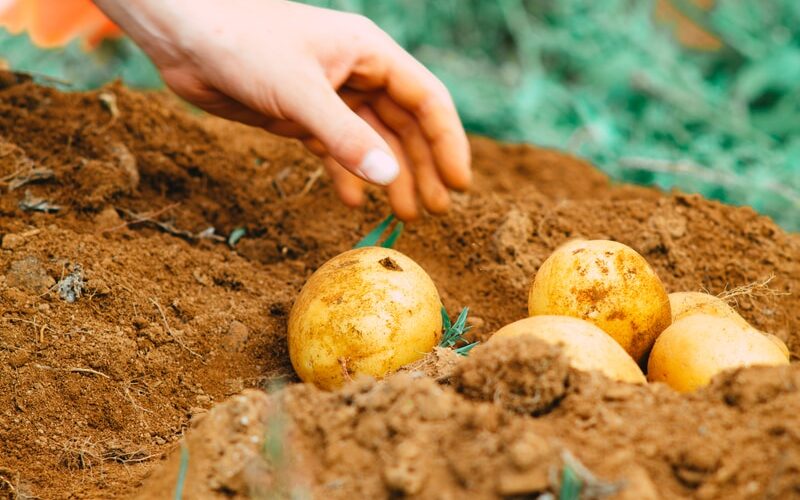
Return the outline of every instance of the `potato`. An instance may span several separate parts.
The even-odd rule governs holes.
[[[706,293],[698,292],[677,292],[669,294],[673,323],[678,320],[691,315],[701,313],[723,318],[728,318],[746,328],[753,328],[743,317],[723,300],[718,297]],[[785,343],[779,338],[772,334],[759,331],[777,345],[782,351],[788,360],[790,358],[790,353]]]
[[[502,327],[490,339],[528,335],[536,337],[552,345],[560,345],[571,366],[582,371],[599,371],[607,377],[616,380],[633,383],[646,383],[645,377],[636,362],[608,335],[592,323],[572,317],[566,316],[541,315],[523,319]]]
[[[288,336],[290,359],[299,377],[324,389],[332,389],[340,386],[348,379],[358,374],[365,374],[379,378],[421,357],[438,345],[442,334],[441,301],[434,283],[426,272],[410,258],[395,250],[375,247],[368,247],[348,251],[329,260],[310,277],[297,298],[289,315]]]
[[[789,363],[787,357],[775,343],[762,333],[731,318],[714,316],[706,314],[694,314],[678,320],[665,330],[657,339],[650,355],[648,366],[648,379],[653,382],[660,381],[681,392],[689,392],[708,384],[713,376],[727,369],[756,365],[785,365]]]
[[[723,300],[711,294],[700,292],[676,292],[668,295],[671,308],[673,322],[687,316],[700,313],[707,314],[718,317],[729,318],[746,327],[750,327],[749,323],[743,318],[730,306]]]
[[[787,360],[791,360],[791,354],[787,346],[782,339],[773,334],[761,332],[762,333],[779,348],[786,358]]]
[[[577,317],[591,322],[615,339],[637,362],[642,362],[657,337],[671,322],[670,304],[663,284],[645,259],[631,248],[618,242],[602,240],[576,240],[559,247],[542,265],[537,273],[530,289],[528,306],[530,315],[563,315]]]

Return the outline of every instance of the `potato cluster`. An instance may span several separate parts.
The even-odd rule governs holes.
[[[778,337],[758,331],[720,298],[700,292],[679,292],[670,294],[646,259],[625,244],[603,240],[575,240],[560,247],[543,263],[534,278],[528,296],[528,317],[500,328],[493,337],[533,336],[550,344],[560,345],[571,366],[579,370],[597,371],[612,379],[631,383],[662,382],[683,393],[702,387],[723,370],[754,365],[789,364],[789,350]],[[300,379],[331,390],[360,374],[382,377],[424,356],[440,343],[442,335],[441,301],[433,281],[416,262],[399,252],[388,248],[368,247],[342,253],[321,266],[303,287],[289,315],[288,334],[290,359]]]
[[[631,248],[618,242],[601,240],[576,240],[561,246],[542,264],[531,285],[528,304],[530,318],[505,327],[494,335],[527,333],[562,344],[568,357],[576,368],[597,370],[614,379],[634,382],[645,377],[636,365],[637,376],[631,376],[631,360],[646,368],[649,381],[663,382],[680,391],[688,392],[708,384],[712,377],[723,370],[744,366],[789,364],[789,350],[777,336],[762,333],[751,326],[723,300],[708,294],[696,292],[667,293],[656,273],[641,255]],[[560,317],[577,318],[603,332],[628,354],[620,358],[619,352],[607,346],[600,346],[595,336],[588,336],[586,326],[556,321]]]

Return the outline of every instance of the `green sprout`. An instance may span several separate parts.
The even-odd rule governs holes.
[[[187,444],[185,442],[181,447],[181,454],[179,468],[174,496],[174,500],[181,500],[183,497],[185,483],[188,470],[189,458],[189,452]]]
[[[237,227],[231,232],[228,238],[227,242],[230,247],[234,247],[242,237],[246,236],[246,229],[243,227]]]
[[[397,221],[397,222],[389,235],[382,243],[378,243],[382,235],[389,227],[395,219],[395,215],[391,214],[386,218],[355,245],[354,248],[359,248],[373,246],[380,246],[386,248],[392,248],[401,234],[404,226],[401,221]]]
[[[465,325],[469,311],[469,307],[464,307],[457,318],[455,322],[452,322],[445,308],[442,306],[441,311],[443,326],[443,336],[439,346],[447,348],[453,348],[459,343],[467,344],[454,349],[456,353],[462,356],[466,356],[470,350],[476,346],[478,342],[469,343],[464,334],[472,327]]]
[[[559,500],[579,500],[582,487],[582,482],[578,475],[569,465],[565,465],[562,472],[561,485],[559,493]]]

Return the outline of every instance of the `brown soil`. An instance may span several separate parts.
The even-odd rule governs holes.
[[[362,210],[348,210],[338,202],[325,176],[315,180],[320,165],[295,143],[232,124],[190,116],[166,96],[135,93],[114,85],[100,92],[63,94],[6,73],[0,76],[0,234],[0,315],[0,493],[13,497],[172,497],[181,463],[181,439],[188,427],[186,498],[304,492],[327,498],[380,497],[404,494],[441,498],[514,496],[557,491],[563,463],[582,464],[593,474],[583,492],[593,495],[616,490],[619,498],[800,498],[800,367],[758,368],[726,373],[695,395],[678,395],[662,385],[636,387],[571,370],[557,351],[530,340],[480,346],[466,359],[455,360],[445,352],[381,383],[362,379],[333,394],[296,383],[286,352],[286,316],[296,294],[310,273],[329,258],[347,249],[387,214],[384,196],[375,190]],[[631,245],[651,262],[670,290],[706,290],[717,293],[773,275],[772,292],[738,296],[737,309],[755,326],[783,338],[794,353],[800,352],[800,239],[746,208],[732,208],[696,197],[612,184],[590,165],[556,152],[474,138],[475,190],[456,197],[451,214],[410,225],[397,246],[431,273],[449,310],[471,306],[474,339],[484,340],[499,326],[525,316],[527,284],[540,264],[555,247],[572,237],[608,238]],[[248,230],[233,250],[223,240],[237,226]],[[80,294],[56,283],[69,276],[83,284]]]

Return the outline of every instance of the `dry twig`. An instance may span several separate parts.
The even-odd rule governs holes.
[[[107,375],[101,372],[88,368],[80,368],[76,367],[65,370],[74,373],[83,373],[97,375],[105,378],[110,380],[112,378]]]
[[[0,467],[0,494],[7,494],[7,498],[14,500],[33,499],[38,498],[26,494],[21,490],[19,485],[20,481],[20,475],[12,470],[4,467]]]
[[[303,188],[296,196],[297,198],[301,198],[310,192],[313,187],[323,174],[324,170],[321,166],[313,172],[309,176],[308,180]]]
[[[138,404],[131,393],[131,387],[135,384],[136,379],[132,379],[123,385],[122,390],[123,394],[133,407],[141,412],[149,413],[153,413],[152,411]],[[139,391],[140,393],[144,393],[144,391]]]
[[[82,440],[74,438],[63,443],[59,462],[69,470],[85,470],[92,469],[93,467],[102,463],[102,458],[95,445],[89,437]]]
[[[167,233],[190,241],[194,241],[202,239],[210,239],[214,241],[223,242],[227,240],[221,235],[214,234],[214,228],[210,227],[197,233],[176,228],[172,223],[163,222],[154,218],[176,207],[179,203],[174,203],[151,213],[139,214],[123,208],[117,208],[123,213],[132,219],[117,226],[103,230],[102,233],[112,232],[120,229],[138,224],[149,224]]]
[[[111,461],[125,465],[133,463],[141,463],[159,455],[157,454],[149,454],[143,449],[138,449],[134,451],[128,451],[119,446],[107,445],[107,448],[102,455],[103,461]]]
[[[161,306],[158,301],[151,297],[150,300],[159,312],[165,328],[168,334],[184,349],[193,355],[203,360],[202,356],[188,347],[170,327],[164,312]]]
[[[51,179],[55,177],[55,173],[52,169],[45,167],[36,167],[31,164],[19,169],[13,173],[0,179],[0,183],[6,184],[8,187],[8,191],[12,191],[29,183],[38,181]]]
[[[18,202],[19,208],[25,211],[37,211],[45,213],[54,213],[59,211],[64,207],[50,202],[43,198],[36,197],[29,192],[31,191],[26,191],[24,198]]]

